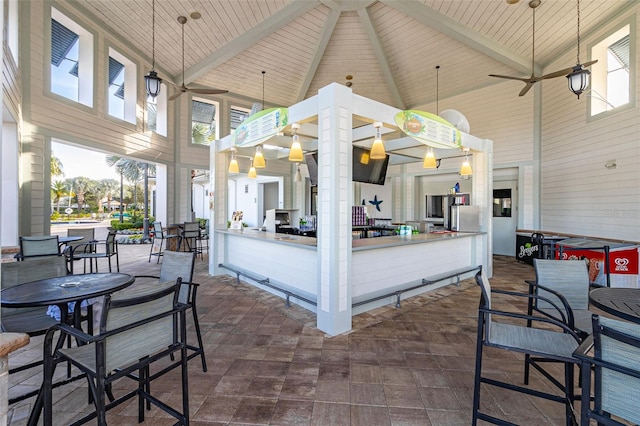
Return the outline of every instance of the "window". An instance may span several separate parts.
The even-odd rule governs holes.
[[[51,92],[91,107],[93,106],[93,54],[94,50],[93,41],[94,36],[56,9],[52,7],[51,12]]]
[[[632,50],[631,25],[627,24],[596,44],[591,49],[591,58],[599,60],[591,68],[591,98],[590,107],[592,116],[629,104],[631,100],[631,87],[634,76],[633,66]]]
[[[8,0],[8,10],[6,19],[7,37],[7,44],[12,55],[15,64],[18,65],[18,43],[19,35],[18,24],[19,20],[18,15],[18,0]]]
[[[150,130],[164,136],[167,136],[167,94],[168,88],[163,84],[161,84],[161,90],[157,97],[147,96],[147,130]]]
[[[493,189],[493,217],[512,217],[512,198],[511,189]]]
[[[249,109],[232,106],[231,109],[231,119],[230,128],[232,132],[244,121],[250,116],[251,112]]]
[[[136,93],[137,89],[136,80],[136,66],[127,58],[110,47],[109,51],[108,70],[108,107],[109,115],[136,124]]]
[[[200,145],[208,145],[213,141],[218,138],[218,129],[216,124],[217,120],[217,104],[209,101],[192,99],[192,143]]]

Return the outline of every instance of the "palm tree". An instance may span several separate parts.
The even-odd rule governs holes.
[[[72,179],[72,183],[77,200],[78,208],[78,213],[82,212],[85,199],[85,195],[92,189],[89,178],[84,177],[77,177]]]
[[[68,187],[65,182],[60,180],[55,180],[51,185],[51,195],[54,200],[56,204],[56,209],[57,213],[59,213],[61,198],[68,194]]]
[[[119,187],[118,181],[114,179],[101,179],[99,182],[99,190],[102,195],[107,198],[107,212],[110,213],[111,211],[111,204],[113,200],[113,195],[116,194]]]
[[[111,155],[106,157],[106,164],[111,167],[115,166],[117,173],[122,174],[126,180],[132,184],[134,188],[134,203],[137,203],[137,184],[144,176],[145,163],[148,167],[148,173],[154,175],[155,173],[155,165],[113,155]],[[146,187],[144,191],[147,191]]]
[[[54,176],[64,176],[63,165],[59,158],[55,157],[52,152],[51,158],[50,161],[50,167],[51,175]]]

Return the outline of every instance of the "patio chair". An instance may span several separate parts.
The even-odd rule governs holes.
[[[640,330],[636,324],[606,318],[593,315],[593,339],[588,339],[575,351],[575,356],[583,362],[582,373],[582,380],[584,391],[582,396],[581,425],[589,425],[591,418],[604,425],[615,425],[640,424],[640,395],[637,391],[640,387]],[[592,372],[594,385],[593,406],[590,400],[590,395],[586,390],[591,388]]]
[[[80,258],[72,258],[71,254],[77,246],[82,245],[84,252],[95,252],[95,247],[89,244],[96,241],[95,238],[95,228],[69,228],[67,231],[67,236],[72,237],[83,237],[82,240],[74,241],[69,242],[66,244],[67,248],[65,251],[67,253],[69,262],[80,260]]]
[[[193,252],[197,254],[202,251],[198,244],[200,233],[199,222],[185,222],[182,229],[182,249],[185,251],[189,251]]]
[[[109,232],[105,240],[95,240],[88,243],[78,244],[70,254],[73,259],[85,261],[84,270],[86,274],[86,262],[89,261],[90,269],[90,273],[93,273],[93,266],[95,262],[95,272],[98,272],[98,259],[106,258],[108,261],[109,272],[112,272],[112,265],[111,258],[115,256],[117,273],[119,270],[118,242],[115,239],[116,235],[116,231],[109,231]],[[73,261],[71,264],[71,271],[73,274]]]
[[[197,239],[199,246],[199,253],[204,261],[204,251],[206,250],[208,254],[209,237],[208,228],[208,219],[204,221],[204,226],[199,227],[199,235]]]
[[[206,361],[204,351],[197,310],[197,292],[198,284],[192,282],[194,266],[196,254],[192,252],[188,252],[166,251],[164,257],[159,276],[145,275],[137,275],[134,287],[138,285],[146,285],[149,279],[153,279],[153,284],[160,283],[170,281],[174,281],[178,278],[182,278],[182,286],[180,290],[179,299],[180,302],[188,305],[192,312],[198,345],[196,346],[187,344],[187,349],[193,352],[188,355],[188,360],[199,355],[201,358],[203,372],[207,371]],[[129,291],[129,288],[122,291],[125,292]]]
[[[172,241],[179,251],[181,240],[181,235],[170,235],[166,233],[162,226],[162,222],[153,222],[153,233],[149,257],[149,263],[152,256],[157,256],[157,263],[159,263],[160,257],[164,255],[163,245],[168,245],[169,241]],[[159,240],[159,244],[157,247],[156,245]],[[164,241],[167,240],[167,243]]]
[[[583,260],[567,260],[533,259],[536,276],[536,282],[527,281],[530,294],[537,294],[545,299],[530,298],[528,304],[528,315],[539,314],[565,323],[583,339],[591,334],[592,328],[591,318],[592,313],[589,309],[589,293],[590,289],[588,267]],[[526,355],[525,362],[524,382],[528,385],[530,365],[542,372],[541,363],[552,361]],[[562,295],[564,299],[558,298],[558,294]],[[528,327],[533,323],[528,320]],[[554,303],[549,303],[546,299]]]
[[[59,363],[68,361],[85,373],[95,408],[94,412],[78,420],[73,424],[82,424],[97,418],[97,425],[106,425],[106,411],[134,397],[138,397],[138,422],[144,421],[144,401],[150,402],[177,419],[179,424],[189,424],[188,378],[185,339],[185,306],[177,301],[181,283],[180,279],[152,287],[138,287],[126,293],[122,292],[106,296],[101,317],[99,335],[93,336],[65,324],[56,325],[47,332],[44,342],[44,371],[43,388],[44,424],[52,425],[52,385],[55,368]],[[180,353],[182,403],[182,413],[171,407],[150,394],[148,385],[150,365],[176,352]],[[109,384],[133,372],[137,372],[139,378],[137,388],[126,393],[107,405],[105,401],[105,389]],[[58,332],[63,336],[73,336],[84,344],[69,348],[61,348],[59,344],[53,345],[54,337]]]
[[[564,323],[551,318],[535,317],[519,313],[496,310],[492,305],[491,296],[497,294],[526,298],[542,298],[537,295],[506,291],[492,290],[486,275],[482,269],[475,275],[476,283],[482,288],[478,316],[473,409],[473,425],[482,420],[496,424],[513,424],[504,420],[480,411],[480,395],[482,383],[564,404],[567,426],[572,425],[574,420],[573,408],[574,394],[574,365],[579,362],[572,355],[580,343],[580,339],[574,331]],[[497,380],[495,372],[489,377],[483,377],[482,368],[483,350],[485,346],[525,354],[538,356],[564,363],[564,382],[548,376],[552,383],[562,389],[562,395],[552,393]],[[546,329],[529,327],[523,324],[530,320],[535,323],[543,323]],[[498,319],[509,322],[497,322]],[[518,326],[516,322],[523,322]]]
[[[18,260],[28,260],[48,256],[60,256],[60,246],[57,235],[53,235],[51,236],[25,236],[19,238],[20,252],[14,257]]]

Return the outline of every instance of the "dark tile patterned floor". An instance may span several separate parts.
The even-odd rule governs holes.
[[[206,274],[206,262],[197,260],[194,281],[200,283],[198,307],[209,370],[204,374],[198,359],[194,358],[189,365],[190,411],[191,425],[467,425],[471,422],[477,314],[479,290],[472,279],[462,282],[460,287],[453,285],[403,301],[401,309],[390,306],[353,317],[353,332],[333,337],[326,336],[316,328],[314,315],[299,307],[286,308],[282,299],[228,277],[211,277]],[[559,405],[512,393],[483,387],[483,407],[489,412],[506,417],[515,423],[532,425],[563,424],[564,409]],[[66,424],[88,411],[86,385],[80,380],[54,391],[54,424]],[[524,290],[523,280],[534,278],[533,268],[508,257],[494,258],[493,287]],[[522,383],[523,356],[489,349],[486,353],[484,371],[496,377]],[[175,370],[153,382],[153,390],[160,399],[181,407],[179,371]],[[141,256],[121,256],[121,271],[136,274],[157,272],[160,266],[146,262],[146,248],[127,249]],[[110,424],[137,425],[137,404],[132,400],[112,410],[107,414]],[[10,396],[40,385],[40,375],[34,371],[11,376]],[[9,425],[24,425],[33,400],[27,400],[10,407]],[[40,341],[36,337],[29,348],[11,356],[11,366],[42,355]],[[154,408],[147,413],[146,423],[158,426],[174,424],[166,413]],[[115,387],[115,393],[132,387],[132,380],[121,380]],[[506,299],[507,309],[523,311],[526,305]],[[533,386],[548,387],[535,373],[532,379]]]

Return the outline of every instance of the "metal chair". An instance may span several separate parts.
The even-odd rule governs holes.
[[[162,226],[161,222],[153,222],[153,233],[149,257],[148,261],[150,262],[152,256],[158,256],[157,263],[159,263],[160,257],[164,255],[162,248],[165,243],[165,240],[167,240],[167,244],[171,241],[177,239],[176,246],[179,251],[181,240],[181,235],[168,235]],[[160,241],[159,246],[156,246],[156,242],[159,240]]]
[[[50,236],[25,236],[19,238],[20,252],[14,256],[18,260],[27,260],[47,256],[56,256],[60,255],[60,246],[57,234]]]
[[[533,259],[536,276],[536,282],[527,281],[530,294],[537,294],[545,299],[530,298],[528,304],[528,315],[539,314],[565,323],[583,339],[587,337],[592,331],[591,317],[592,313],[589,309],[589,292],[590,288],[588,268],[586,263],[581,260],[567,260]],[[526,355],[525,362],[524,382],[528,385],[530,365],[542,373],[542,368],[539,363],[552,362],[552,361]],[[528,320],[528,327],[533,323]],[[562,295],[563,299],[557,296]]]
[[[191,251],[197,254],[201,252],[201,248],[198,247],[198,241],[200,234],[199,222],[184,222],[182,230],[182,242],[185,245],[182,245],[182,249],[186,251]]]
[[[159,283],[170,281],[174,281],[180,277],[182,280],[182,286],[180,290],[179,299],[180,302],[188,305],[192,312],[198,345],[199,346],[195,346],[187,344],[187,349],[194,351],[188,355],[188,360],[199,355],[201,358],[202,368],[205,373],[207,369],[197,310],[197,289],[199,285],[192,282],[194,266],[196,254],[192,252],[186,252],[166,251],[164,257],[159,276],[143,275],[137,275],[134,286],[147,284],[144,279],[153,279],[155,284],[155,279]],[[127,289],[122,291],[125,292],[130,291]]]
[[[199,235],[197,239],[199,246],[199,253],[204,261],[204,251],[206,250],[208,255],[209,235],[208,220],[205,220],[205,225],[199,228]]]
[[[69,263],[81,259],[79,258],[73,258],[71,254],[77,246],[82,245],[85,252],[95,252],[95,246],[91,245],[91,243],[96,242],[95,237],[95,228],[69,228],[67,231],[67,236],[72,237],[83,237],[82,240],[74,241],[69,242],[66,244],[67,248],[65,251],[67,254]],[[70,267],[70,271],[74,268]]]
[[[95,272],[98,272],[98,259],[105,258],[108,260],[109,272],[112,272],[112,267],[111,258],[115,255],[116,263],[116,269],[119,273],[119,267],[118,244],[115,239],[116,235],[116,231],[109,231],[106,239],[101,241],[97,240],[82,244],[78,244],[71,253],[71,258],[85,261],[84,270],[86,274],[86,262],[88,259],[90,266],[90,273],[93,273],[93,265],[95,261]],[[71,264],[71,271],[73,274],[73,261]]]
[[[572,425],[575,418],[573,410],[574,392],[574,366],[579,361],[572,355],[580,343],[580,339],[574,331],[564,323],[551,318],[533,317],[529,315],[497,310],[492,306],[491,299],[492,294],[502,294],[510,296],[528,298],[542,298],[537,295],[506,291],[492,290],[486,275],[482,269],[475,276],[476,282],[481,288],[481,293],[478,320],[473,409],[473,426],[480,420],[495,424],[514,424],[480,411],[480,395],[482,383],[564,404],[566,415],[566,425]],[[562,395],[538,390],[482,376],[482,366],[483,350],[485,346],[515,352],[542,357],[564,363],[564,382],[548,376],[551,382],[562,389]],[[542,323],[547,329],[535,328],[516,324],[513,322],[525,322],[530,320],[534,323]],[[511,322],[495,322],[499,318]]]
[[[593,315],[593,339],[585,340],[574,355],[583,362],[582,373],[583,392],[581,406],[581,425],[588,425],[590,419],[596,420],[599,425],[615,425],[640,424],[640,395],[638,391],[640,387],[640,330],[637,324],[629,323]],[[594,385],[593,405],[592,407],[588,390],[591,388],[592,372]]]
[[[52,389],[53,377],[57,364],[68,361],[85,373],[95,408],[94,412],[78,420],[73,424],[83,424],[95,418],[98,425],[106,425],[106,411],[134,397],[138,397],[138,422],[144,421],[144,401],[152,403],[177,419],[179,424],[186,425],[189,421],[188,380],[186,348],[185,305],[178,302],[178,296],[181,283],[179,278],[176,282],[163,283],[153,287],[139,287],[130,291],[105,296],[100,325],[100,335],[92,336],[65,324],[56,325],[47,332],[44,342],[44,374],[42,395],[34,409],[39,412],[37,405],[40,400],[44,407],[44,424],[52,425]],[[148,385],[150,365],[176,352],[180,353],[182,392],[182,413],[150,394]],[[139,377],[137,388],[123,395],[107,405],[105,401],[105,390],[110,384],[136,371]],[[54,337],[58,333],[63,337],[70,336],[85,344],[70,348],[62,348],[59,339],[54,346]]]

